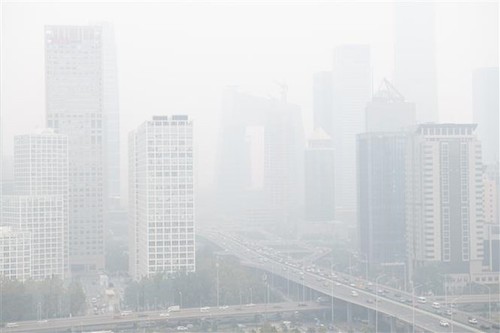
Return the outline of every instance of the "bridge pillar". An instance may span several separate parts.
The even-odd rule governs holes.
[[[397,333],[397,331],[396,318],[394,317],[390,317],[389,322],[390,328],[390,332],[393,333]]]
[[[347,317],[346,319],[348,324],[352,324],[352,304],[348,302],[347,301],[346,316]]]
[[[368,318],[368,322],[370,326],[371,327],[375,327],[375,321],[376,323],[375,316],[375,311],[368,310],[367,313],[368,317],[367,320]]]

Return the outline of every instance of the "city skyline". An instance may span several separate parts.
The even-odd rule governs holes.
[[[238,24],[231,20],[235,29],[245,36],[257,35],[263,37],[246,45],[240,42],[233,52],[223,42],[227,35],[222,32],[223,26],[215,25],[210,31],[211,35],[201,46],[213,41],[214,51],[207,51],[181,42],[184,36],[200,40],[191,27],[175,19],[164,29],[158,20],[156,24],[173,42],[166,49],[156,43],[157,32],[144,26],[132,31],[122,17],[116,17],[107,6],[66,4],[63,8],[68,18],[63,19],[52,13],[50,5],[35,4],[29,5],[4,4],[5,10],[11,13],[4,21],[3,25],[17,27],[13,30],[4,29],[4,49],[2,78],[12,83],[2,87],[2,98],[4,153],[11,156],[10,142],[13,134],[20,134],[20,119],[32,129],[43,126],[43,87],[40,80],[43,68],[39,60],[31,57],[42,55],[43,49],[34,47],[42,41],[40,31],[44,25],[75,20],[84,25],[96,19],[77,19],[81,13],[89,13],[98,8],[104,20],[113,22],[117,39],[117,59],[120,72],[120,103],[122,107],[122,125],[120,141],[126,140],[126,133],[142,120],[134,111],[141,103],[146,105],[150,115],[162,113],[162,109],[178,109],[199,120],[198,130],[203,139],[195,149],[200,151],[199,157],[207,166],[197,177],[202,188],[212,185],[215,165],[213,155],[217,141],[208,134],[211,128],[217,129],[221,113],[220,101],[225,85],[238,84],[257,95],[278,94],[278,88],[274,82],[279,81],[289,84],[289,100],[302,105],[306,131],[312,133],[312,102],[311,89],[313,72],[331,69],[332,50],[336,45],[355,42],[372,44],[374,86],[385,77],[393,77],[392,10],[390,4],[368,4],[377,16],[362,15],[357,20],[366,20],[366,25],[351,24],[352,41],[338,29],[347,23],[341,16],[349,15],[358,8],[356,4],[333,4],[321,8],[299,7],[287,10],[283,27],[274,29],[270,38],[262,34],[263,30],[250,31],[245,28],[245,19]],[[495,15],[494,4],[480,3],[476,5],[441,3],[436,6],[436,36],[438,45],[445,41],[448,48],[436,47],[441,120],[466,122],[472,119],[472,93],[469,79],[476,67],[497,66],[496,46],[498,39],[494,33]],[[18,76],[11,69],[18,59],[26,59],[31,73],[37,73],[33,80],[24,81],[36,95],[28,102],[15,97],[20,89]],[[285,36],[297,30],[291,25],[302,8],[309,17],[321,17],[317,24],[305,25],[300,41],[309,47],[308,51],[300,50]],[[141,42],[141,46],[151,51],[154,61],[132,66],[133,61],[142,59],[130,51],[136,47],[125,39],[126,34]],[[221,4],[205,8],[215,13],[220,9],[228,10],[238,17],[247,9],[254,11],[261,7]],[[130,82],[130,78],[137,77],[143,83],[153,82],[159,79],[159,72],[164,78],[161,88],[150,84],[150,93]],[[28,54],[19,49],[17,40],[21,33],[24,41],[30,41],[35,49]],[[463,38],[458,38],[460,31],[466,31],[474,48],[470,51],[463,50]],[[340,20],[333,24],[326,22],[325,14],[336,8]],[[265,22],[269,23],[278,12],[276,7],[270,6],[266,8]],[[202,108],[197,101],[190,100],[189,95],[196,92],[206,104]],[[22,20],[10,21],[18,17],[32,17],[30,25],[18,26]],[[452,51],[463,55],[454,61],[444,61]],[[173,12],[183,13],[190,8],[171,4]],[[280,36],[286,37],[278,46],[271,43]],[[459,101],[448,98],[456,92],[463,98]],[[155,4],[159,14],[168,4]],[[27,121],[25,116],[28,111],[37,111]],[[194,54],[200,54],[203,61],[194,62]],[[214,72],[221,72],[220,79],[212,80]],[[261,45],[268,46],[266,53],[258,52]],[[459,79],[451,71],[461,68]],[[36,9],[37,18],[31,16],[31,8]],[[122,170],[122,184],[126,179],[126,172]],[[159,56],[170,60],[165,63],[161,62]],[[126,162],[121,159],[122,169],[126,169]],[[146,13],[158,17],[148,9],[144,9]],[[124,15],[130,15],[127,5]],[[121,156],[127,152],[121,146]],[[164,91],[169,98],[161,98]],[[14,30],[18,33],[14,36],[9,33]],[[128,193],[124,187],[121,194]],[[187,64],[181,59],[190,59]],[[10,108],[17,111],[7,113]],[[200,112],[201,108],[211,112]]]

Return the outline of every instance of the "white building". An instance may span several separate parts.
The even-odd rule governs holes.
[[[7,226],[2,226],[0,229],[0,277],[10,279],[14,279],[22,281],[31,278],[31,235],[29,232],[16,230]]]
[[[118,104],[116,98],[116,64],[112,67],[114,56],[106,44],[110,40],[105,36],[110,30],[100,25],[87,26],[46,26],[45,31],[45,66],[47,126],[68,137],[69,165],[70,176],[68,205],[70,214],[69,245],[69,256],[71,272],[97,271],[104,268],[104,218],[108,194],[114,197],[117,193],[119,172],[118,143]]]
[[[3,225],[10,226],[17,231],[29,234],[31,239],[31,270],[30,277],[35,280],[42,280],[49,277],[55,276],[63,279],[65,275],[65,264],[66,226],[67,220],[65,212],[65,199],[61,196],[32,196],[16,195],[14,196],[4,196],[3,201],[3,212],[2,221]]]
[[[186,116],[174,116],[156,116],[150,121],[145,122],[129,135],[129,200],[130,228],[129,232],[130,242],[130,273],[133,278],[138,279],[158,273],[191,272],[195,270],[194,184],[193,177],[193,122]]]
[[[25,195],[54,195],[67,196],[68,192],[68,140],[66,136],[54,133],[53,129],[44,129],[35,134],[19,135],[15,136],[14,141],[14,177],[16,194]]]
[[[3,223],[10,225],[19,230],[29,232],[33,241],[32,248],[32,266],[31,273],[33,279],[43,279],[54,275],[63,278],[67,270],[68,242],[68,150],[67,137],[60,134],[55,134],[52,129],[44,129],[35,134],[19,135],[14,137],[14,171],[15,195],[4,198],[4,214]]]
[[[475,134],[476,124],[427,124],[418,126],[411,139],[411,144],[407,157],[407,204],[408,256],[416,266],[438,261],[450,274],[470,274],[481,271],[481,262],[483,258],[484,221],[483,206],[483,189],[481,151],[481,146]]]

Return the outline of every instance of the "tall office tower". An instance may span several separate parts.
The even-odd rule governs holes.
[[[416,124],[415,111],[415,104],[406,101],[402,94],[386,79],[384,79],[381,84],[378,90],[374,95],[371,101],[366,105],[366,132],[389,132],[400,131],[408,129]]]
[[[410,101],[416,103],[417,123],[438,122],[437,76],[436,72],[435,43],[434,3],[430,2],[395,2],[394,7],[394,36],[395,84],[404,96]]]
[[[480,68],[473,72],[473,108],[474,122],[478,124],[477,133],[483,148],[483,162],[487,164],[494,164],[499,162],[499,74],[499,70],[497,66],[492,68]]]
[[[330,71],[322,71],[314,74],[313,81],[313,120],[314,128],[322,128],[330,137],[333,133],[333,73]]]
[[[406,246],[405,201],[406,153],[408,138],[408,134],[404,132],[375,132],[359,134],[357,138],[358,205],[358,226],[360,250],[369,265],[385,263],[401,263],[406,262]]]
[[[195,271],[195,238],[193,160],[193,123],[187,116],[181,115],[169,116],[154,116],[152,120],[145,122],[129,135],[129,158],[130,242],[130,274],[135,279],[160,273],[189,272]]]
[[[483,187],[481,153],[481,146],[476,136],[476,124],[427,124],[419,126],[411,137],[411,142],[407,157],[407,210],[408,254],[414,265],[423,265],[434,262],[438,263],[450,273],[471,274],[481,270],[481,262],[483,258],[484,219],[483,204]]]
[[[46,278],[54,276],[63,279],[65,276],[65,254],[66,234],[65,229],[67,221],[65,213],[65,199],[61,196],[56,196],[46,195],[42,196],[20,195],[4,196],[2,220],[3,225],[10,226],[15,230],[21,232],[29,233],[31,237],[31,273],[30,277],[35,280],[42,280]]]
[[[240,92],[235,89],[229,89],[224,96],[221,136],[219,142],[216,175],[217,206],[221,215],[232,221],[271,227],[287,226],[289,231],[294,219],[301,215],[301,206],[303,198],[303,169],[304,147],[303,131],[300,110],[297,106],[287,103],[285,98],[280,99],[259,97]]]
[[[32,253],[31,248],[31,235],[29,232],[16,230],[9,226],[0,226],[0,247],[0,277],[7,279],[15,279],[20,281],[24,281],[32,277],[31,270],[32,266],[31,261],[31,257]]]
[[[372,88],[370,60],[370,48],[366,45],[343,45],[335,49],[334,54],[333,79],[333,118],[332,133],[327,133],[333,138],[335,151],[335,183],[336,191],[335,195],[337,207],[345,211],[355,211],[356,207],[356,135],[365,132],[365,111],[366,103],[370,101]]]
[[[309,140],[309,145],[305,152],[305,191],[304,195],[305,209],[305,220],[312,222],[320,222],[333,221],[335,217],[335,210],[334,197],[335,193],[334,178],[334,152],[332,140],[321,128],[317,128]]]
[[[99,25],[93,26],[46,26],[45,31],[45,57],[47,126],[68,137],[70,183],[69,184],[69,213],[70,218],[69,243],[69,257],[71,270],[75,272],[96,271],[104,268],[104,217],[108,194],[112,196],[117,193],[116,178],[119,172],[117,155],[118,149],[118,117],[116,97],[116,69],[113,63],[114,56],[109,45],[109,29]]]

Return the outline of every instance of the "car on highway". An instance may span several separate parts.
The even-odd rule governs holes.
[[[224,306],[220,306],[219,309],[222,310],[226,310],[230,307],[226,305],[222,305]]]
[[[440,304],[437,302],[433,302],[431,306],[432,306],[432,308],[436,309],[440,309]]]
[[[177,331],[186,331],[189,329],[185,326],[177,326]]]
[[[478,324],[478,322],[476,318],[469,318],[468,321],[469,323],[474,325]]]
[[[417,299],[417,302],[424,304],[427,302],[427,301],[426,297],[420,296],[422,297],[418,297]]]
[[[12,328],[19,327],[19,324],[18,324],[14,322],[10,322],[12,323],[8,323],[4,326],[7,328]]]
[[[167,312],[163,312],[158,315],[161,317],[168,317],[171,315]]]
[[[481,324],[479,327],[483,330],[486,331],[486,330],[490,330],[491,327],[485,324]]]
[[[351,296],[356,297],[359,295],[356,291],[352,290],[351,292]]]
[[[444,327],[448,327],[450,326],[448,322],[444,320],[440,320],[440,323],[439,321],[440,326]]]

